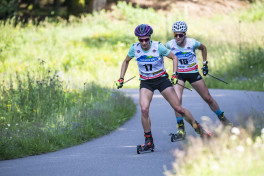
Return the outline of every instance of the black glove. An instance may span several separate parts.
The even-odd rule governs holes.
[[[202,68],[203,72],[203,74],[205,77],[208,73],[209,72],[207,64],[209,62],[206,61],[203,66]]]

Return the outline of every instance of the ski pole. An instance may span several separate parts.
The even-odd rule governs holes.
[[[178,83],[176,84],[179,85],[185,88],[186,89],[190,90],[191,91],[193,90],[189,88],[182,85]]]
[[[136,76],[133,77],[127,80],[122,84],[124,84],[130,81],[136,77]]]
[[[208,75],[220,81],[226,83],[224,84],[229,84],[223,80],[212,75],[208,73]]]
[[[136,77],[135,75],[134,77],[132,77],[124,82],[123,84],[124,84],[130,81]],[[117,89],[119,89],[118,87]]]

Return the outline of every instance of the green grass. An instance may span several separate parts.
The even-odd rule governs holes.
[[[234,175],[239,176],[259,176],[263,175],[264,168],[262,167],[264,163],[263,159],[264,155],[264,127],[262,130],[262,134],[258,135],[253,140],[250,132],[245,130],[242,128],[233,128],[231,135],[230,132],[219,132],[223,130],[218,128],[218,137],[210,139],[209,141],[203,141],[199,138],[190,137],[188,147],[185,147],[184,151],[180,150],[175,150],[174,154],[176,159],[173,163],[173,170],[170,171],[166,170],[165,173],[166,176],[171,176],[175,175],[180,176],[194,176],[198,175],[209,176],[219,176],[223,175],[232,176]]]
[[[172,39],[171,25],[177,20],[185,20],[188,24],[188,36],[195,38],[208,47],[209,72],[229,82],[228,86],[207,76],[205,80],[209,88],[242,89],[264,91],[264,60],[263,56],[264,46],[263,0],[257,4],[248,9],[227,14],[216,14],[209,17],[190,17],[182,11],[172,11],[169,16],[151,9],[134,8],[131,4],[120,2],[110,11],[103,11],[92,14],[86,14],[79,18],[71,17],[68,22],[62,19],[48,18],[37,26],[30,22],[26,25],[19,23],[14,27],[14,19],[7,20],[6,22],[0,21],[0,76],[1,88],[0,131],[1,135],[0,146],[0,158],[5,159],[26,156],[50,151],[80,143],[107,133],[116,128],[132,115],[135,110],[131,100],[126,98],[121,94],[112,90],[114,83],[119,77],[121,65],[132,43],[138,41],[134,35],[134,28],[139,24],[148,22],[154,29],[153,40],[158,40],[165,44],[168,40]],[[139,74],[136,61],[131,61],[125,78],[126,79]],[[128,83],[124,87],[137,88],[140,82],[136,78]],[[172,62],[165,58],[165,65],[169,73],[172,73]],[[200,66],[202,61],[200,52],[197,52]],[[39,61],[45,62],[40,66]]]
[[[0,131],[1,135],[0,140],[0,160],[28,156],[53,151],[81,143],[106,134],[116,129],[127,120],[135,113],[136,107],[130,98],[127,98],[121,93],[108,88],[103,88],[93,83],[85,83],[82,89],[77,89],[73,88],[61,81],[58,73],[43,68],[42,63],[39,71],[32,76],[29,72],[24,81],[17,72],[15,81],[11,77],[9,81],[1,83],[0,96]]]
[[[177,20],[185,20],[188,24],[188,36],[195,38],[207,46],[208,52],[209,72],[229,82],[229,85],[225,85],[214,79],[210,78],[206,79],[206,82],[210,88],[215,88],[238,89],[263,91],[264,69],[260,66],[264,64],[263,54],[264,38],[263,32],[264,28],[263,20],[258,12],[264,11],[263,6],[263,2],[259,2],[258,5],[252,5],[252,8],[246,10],[234,12],[228,15],[220,14],[216,14],[210,17],[188,18],[184,12],[178,11],[172,11],[170,16],[166,16],[160,12],[156,12],[152,9],[145,9],[135,8],[124,2],[119,2],[117,6],[113,7],[111,12],[102,11],[89,15],[84,15],[80,18],[71,17],[68,22],[62,19],[53,20],[48,18],[37,26],[30,23],[26,26],[19,24],[15,27],[13,27],[14,22],[11,18],[7,23],[0,22],[0,70],[2,74],[10,74],[15,78],[15,72],[21,73],[25,73],[29,67],[33,71],[37,69],[36,65],[32,64],[35,60],[40,59],[45,60],[47,65],[53,69],[61,71],[65,80],[78,87],[85,82],[90,82],[97,81],[100,85],[113,88],[113,82],[118,79],[122,62],[126,56],[132,43],[137,41],[133,31],[138,24],[145,23],[151,24],[154,29],[152,39],[160,41],[165,44],[168,40],[172,39],[171,25]],[[129,66],[126,76],[127,79],[138,74],[136,61],[132,61]],[[172,72],[172,62],[165,58],[165,65],[171,75]],[[126,85],[129,87],[138,87],[139,81],[134,80]],[[202,61],[200,51],[196,51],[200,66]],[[250,15],[254,12],[257,17],[252,21]]]

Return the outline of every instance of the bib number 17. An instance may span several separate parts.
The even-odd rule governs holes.
[[[144,64],[146,65],[142,65],[145,67],[146,71],[152,71],[152,64]]]

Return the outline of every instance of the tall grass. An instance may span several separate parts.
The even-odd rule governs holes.
[[[135,110],[131,100],[125,98],[120,94],[113,91],[114,83],[119,77],[121,64],[128,52],[129,47],[137,40],[134,34],[134,28],[139,24],[148,23],[155,29],[152,39],[160,41],[164,44],[173,37],[171,29],[171,25],[177,20],[185,20],[188,24],[188,36],[195,38],[207,46],[208,50],[209,72],[229,82],[228,86],[208,76],[204,78],[209,88],[243,89],[264,91],[264,71],[262,66],[264,62],[263,56],[264,36],[263,32],[264,26],[262,15],[264,1],[260,2],[249,9],[232,13],[228,15],[216,14],[210,17],[197,17],[186,15],[181,11],[172,10],[169,15],[149,9],[134,8],[131,4],[120,2],[110,11],[103,11],[84,15],[80,18],[70,17],[69,21],[48,18],[37,26],[30,22],[26,25],[19,23],[15,26],[14,18],[5,23],[0,21],[0,76],[1,87],[0,112],[1,152],[1,159],[4,159],[50,151],[84,141],[106,133],[125,121]],[[125,79],[138,74],[136,61],[131,61]],[[134,79],[123,87],[138,87],[139,81]],[[172,62],[165,59],[165,65],[170,74],[172,71]],[[40,67],[36,60],[44,58],[45,64]],[[199,64],[201,65],[201,55],[198,51]],[[105,122],[111,124],[106,126]]]
[[[76,89],[61,81],[59,73],[44,69],[41,65],[39,72],[28,74],[22,78],[17,72],[16,79],[11,78],[6,82],[2,83],[0,89],[0,147],[0,160],[20,157],[52,151],[62,148],[78,144],[108,133],[122,124],[134,114],[136,108],[131,99],[125,97],[120,93],[107,88],[103,88],[93,83],[84,83],[82,89]]]
[[[263,54],[264,38],[263,33],[264,25],[261,13],[263,11],[263,3],[262,1],[248,9],[232,13],[228,15],[219,14],[209,17],[196,17],[189,15],[185,15],[183,11],[171,11],[170,15],[166,15],[161,12],[157,12],[150,8],[148,9],[135,8],[130,4],[124,2],[120,2],[110,11],[103,11],[95,13],[91,15],[84,15],[80,18],[71,17],[68,23],[60,18],[55,21],[48,18],[43,22],[36,26],[31,23],[25,26],[19,24],[15,27],[13,27],[15,21],[11,20],[6,23],[0,22],[0,70],[2,74],[4,73],[11,74],[14,78],[16,73],[27,72],[27,67],[31,70],[36,70],[38,66],[32,65],[32,61],[38,58],[44,58],[48,66],[55,70],[60,70],[66,79],[76,86],[80,86],[84,82],[98,81],[99,84],[109,87],[113,87],[113,81],[118,79],[122,62],[127,54],[128,50],[132,43],[137,41],[133,33],[134,29],[138,24],[147,23],[151,25],[154,29],[152,39],[160,41],[165,44],[169,40],[173,38],[171,26],[176,20],[185,20],[188,24],[188,29],[187,36],[195,38],[207,46],[208,50],[209,72],[226,80],[231,84],[225,85],[211,78],[206,79],[207,84],[211,88],[244,89],[251,90],[264,90],[263,79]],[[128,78],[138,74],[136,62],[131,62],[126,77]],[[172,61],[164,60],[170,74],[172,71]],[[134,80],[128,85],[131,87],[138,87],[139,82]],[[199,64],[201,64],[201,54],[197,50],[198,54]],[[254,13],[254,20],[249,16]]]
[[[219,176],[223,175],[232,176],[234,175],[239,176],[259,176],[263,175],[264,170],[263,166],[264,162],[263,160],[264,154],[264,129],[262,129],[262,134],[254,139],[252,139],[250,133],[242,128],[232,128],[231,134],[227,133],[220,133],[218,138],[214,138],[209,141],[203,141],[198,138],[189,138],[189,146],[187,151],[176,150],[174,153],[176,158],[175,162],[173,164],[173,171],[165,171],[165,175],[168,176],[176,175],[179,176],[194,176],[198,175],[209,176]]]

